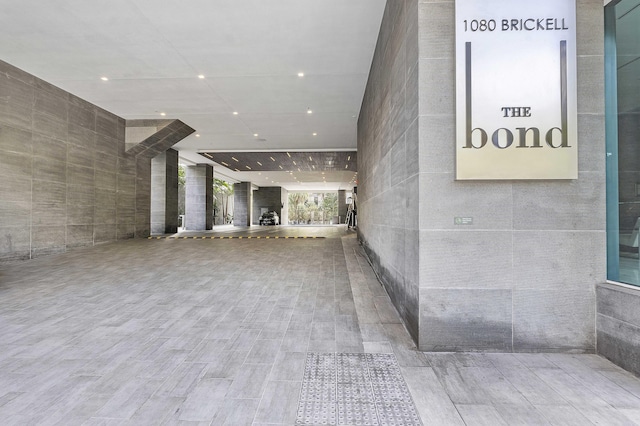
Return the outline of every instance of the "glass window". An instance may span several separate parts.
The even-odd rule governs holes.
[[[622,0],[609,4],[605,9],[605,68],[607,155],[607,223],[608,279],[640,286],[640,259],[639,252],[640,218],[640,0]]]

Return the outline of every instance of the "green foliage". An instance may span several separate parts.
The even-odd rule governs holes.
[[[178,183],[179,187],[182,186],[184,186],[186,182],[186,170],[184,166],[183,165],[179,165],[178,168]]]
[[[313,223],[316,224],[327,224],[331,222],[334,216],[338,214],[338,193],[305,193],[293,192],[289,194],[288,212],[290,223],[305,224]]]

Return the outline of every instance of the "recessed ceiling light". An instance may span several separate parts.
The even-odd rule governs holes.
[[[299,167],[298,169],[299,173],[301,170]]]
[[[293,175],[293,172],[291,171],[290,170],[289,174]]]
[[[238,111],[234,111],[233,114],[234,115],[238,115],[239,114]]]
[[[294,160],[293,163],[294,165],[298,165],[297,164]]]
[[[109,80],[108,77],[103,76],[102,78],[101,76],[101,80],[104,81],[108,81]]]
[[[262,166],[262,163],[258,161],[257,160],[257,164],[261,166]]]
[[[283,167],[280,165],[279,166],[279,167],[282,171]]]
[[[257,173],[260,175],[261,175],[261,172]]]
[[[234,161],[239,162],[239,160],[232,156],[233,157],[231,157]]]
[[[254,137],[258,137],[258,134],[256,133],[254,133]]]
[[[204,79],[205,77],[205,76],[201,74],[199,75],[198,76],[199,79]]]
[[[346,169],[350,166],[348,165],[349,164],[345,165],[345,169]]]
[[[307,113],[307,114],[311,114],[314,112],[312,110],[308,108]]]
[[[312,165],[312,168],[315,169],[315,165]]]
[[[251,167],[247,165],[245,167],[249,170],[251,170]]]
[[[286,152],[286,154],[287,154],[290,159],[291,157],[291,156],[289,152]]]
[[[266,177],[264,178],[267,180],[270,178]]]
[[[166,116],[166,113],[162,112],[159,114],[162,116]]]
[[[296,75],[298,75],[298,77],[304,77],[304,73],[302,72],[300,72]]]
[[[221,162],[222,165],[223,163],[223,165],[228,167],[230,165],[224,162]]]
[[[350,161],[351,156],[348,156],[347,161]]]
[[[309,158],[309,161],[313,161],[311,156],[307,157]]]
[[[237,172],[241,171],[240,170],[236,168],[235,171]]]
[[[195,137],[200,137],[200,134],[196,134]]]
[[[272,157],[270,157],[271,160],[275,162],[276,160]]]
[[[317,136],[317,133],[315,132],[311,135],[316,136]]]

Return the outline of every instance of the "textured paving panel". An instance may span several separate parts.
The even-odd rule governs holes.
[[[394,354],[332,353],[307,353],[304,376],[298,409],[296,425],[404,425],[409,426],[422,425]]]

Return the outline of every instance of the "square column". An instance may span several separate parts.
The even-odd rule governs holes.
[[[190,230],[211,230],[213,223],[213,166],[205,164],[200,164],[193,166],[187,166],[186,171],[185,198],[185,229]]]
[[[251,182],[242,182],[234,184],[234,207],[233,226],[250,226],[251,224],[253,205],[253,199],[252,186]]]
[[[348,206],[346,202],[346,190],[339,190],[338,193],[338,209],[339,223],[346,223],[346,217],[348,209]]]
[[[158,155],[151,160],[151,234],[161,234],[176,233],[178,225],[178,152],[174,150],[170,149],[165,152]]]

